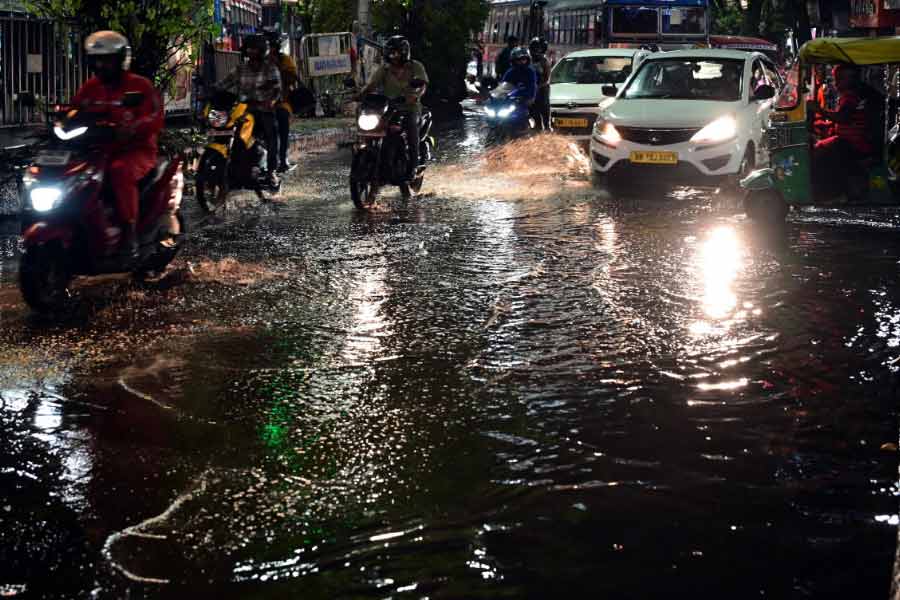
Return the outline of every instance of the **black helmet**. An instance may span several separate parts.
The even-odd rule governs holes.
[[[384,47],[384,56],[389,62],[391,54],[399,51],[402,61],[405,63],[410,61],[411,49],[409,41],[403,35],[395,35],[388,39]]]
[[[246,37],[241,47],[241,51],[245,52],[249,49],[253,48],[257,49],[261,52],[262,58],[266,57],[269,49],[267,39],[263,36],[258,34],[254,34]]]
[[[533,56],[540,56],[544,55],[547,51],[548,47],[548,43],[541,37],[535,37],[530,41],[529,48],[530,51]]]
[[[520,46],[513,49],[510,54],[510,62],[514,64],[518,61],[522,59],[526,59],[530,65],[531,57],[528,49],[524,47]]]
[[[271,49],[280,49],[287,36],[279,31],[278,27],[263,27],[263,33]]]

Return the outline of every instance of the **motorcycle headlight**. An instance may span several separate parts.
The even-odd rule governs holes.
[[[505,118],[512,114],[515,109],[515,105],[510,105],[498,110],[497,115],[501,118]]]
[[[494,109],[490,108],[487,108],[485,109],[487,116],[491,117],[495,117],[497,113],[496,112]]]
[[[726,115],[715,120],[708,124],[695,134],[690,140],[694,143],[704,145],[715,144],[729,141],[737,135],[737,123],[735,118],[729,115]]]
[[[211,110],[208,115],[208,122],[211,127],[215,128],[219,128],[223,127],[227,124],[228,120],[228,115],[225,111]]]
[[[30,199],[32,208],[38,212],[47,212],[52,210],[57,207],[62,196],[62,189],[58,187],[35,187],[30,192]]]
[[[619,132],[611,122],[598,122],[596,129],[599,140],[608,145],[614,147],[623,140]]]
[[[54,133],[58,139],[65,141],[71,140],[84,134],[88,129],[85,125],[71,130],[67,130],[57,124],[53,129]]]
[[[361,130],[366,131],[371,131],[377,128],[381,122],[381,118],[379,115],[368,113],[362,113],[358,119],[358,125]]]

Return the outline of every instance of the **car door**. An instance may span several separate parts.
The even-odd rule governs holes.
[[[770,85],[777,93],[780,89],[780,79],[773,69],[767,67],[766,62],[757,56],[753,60],[750,73],[749,90],[749,108],[753,114],[753,138],[756,151],[756,164],[762,164],[766,158],[765,144],[763,142],[769,119],[774,103],[774,97],[760,100],[755,99],[755,92],[761,85]]]

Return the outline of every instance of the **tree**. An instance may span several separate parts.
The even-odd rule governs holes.
[[[489,7],[485,0],[382,0],[373,6],[373,22],[377,31],[385,35],[403,34],[410,40],[414,57],[425,64],[430,79],[429,96],[450,100],[463,99],[465,92],[464,80],[467,65],[471,57],[470,50],[473,33],[481,30],[488,13]]]
[[[116,2],[100,2],[96,0],[25,0],[28,7],[32,12],[45,17],[63,20],[76,20],[87,31],[105,29],[121,32],[129,39],[133,50],[132,71],[149,78],[164,89],[174,78],[181,68],[193,64],[203,44],[214,31],[213,6],[215,0],[120,0]]]

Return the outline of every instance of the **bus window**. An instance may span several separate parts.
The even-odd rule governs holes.
[[[610,12],[611,16],[612,34],[657,35],[658,23],[658,14],[657,9],[644,7],[613,7]]]
[[[693,8],[683,7],[681,8],[667,8],[662,10],[662,33],[672,35],[701,35],[706,33],[705,8]]]

